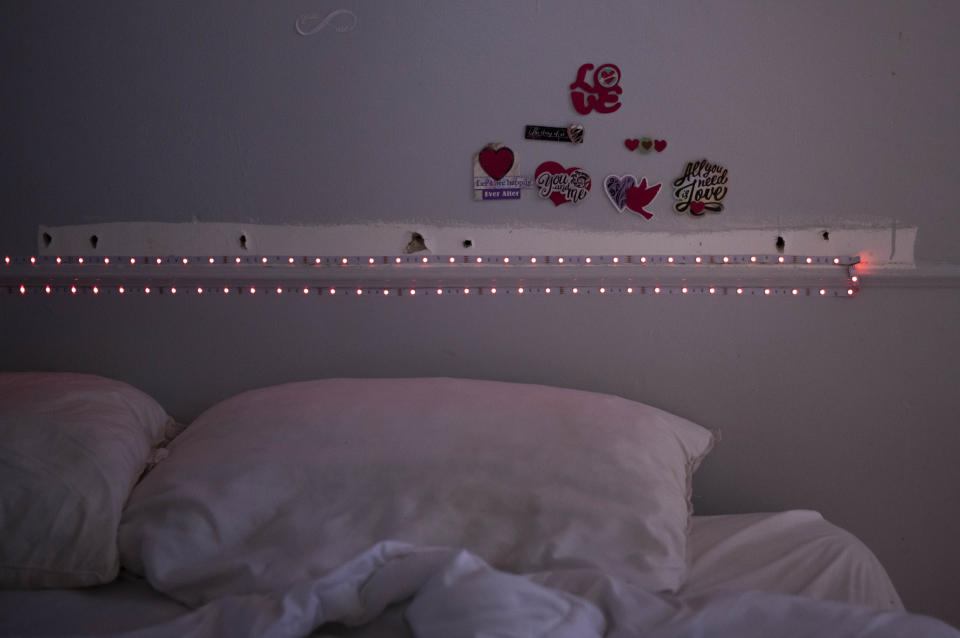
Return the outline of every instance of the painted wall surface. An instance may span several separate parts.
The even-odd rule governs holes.
[[[672,232],[770,228],[769,253],[780,228],[844,225],[917,226],[917,260],[960,264],[960,222],[955,212],[960,85],[953,81],[959,49],[960,4],[953,2],[532,2],[82,2],[10,3],[0,29],[0,251],[23,255],[36,250],[38,226],[127,221],[293,224],[388,223]],[[292,299],[24,299],[0,301],[0,368],[90,371],[126,379],[154,395],[182,420],[238,390],[296,379],[326,376],[457,376],[534,382],[622,394],[723,430],[724,439],[702,467],[696,482],[697,510],[706,513],[813,508],[865,540],[885,564],[909,608],[959,623],[960,469],[950,454],[960,446],[957,395],[960,301],[957,289],[865,289],[856,299],[818,304],[800,300],[674,299],[370,300],[307,307]],[[651,222],[616,213],[598,189],[579,205],[555,207],[527,193],[517,202],[473,202],[470,189],[472,155],[493,140],[510,144],[527,174],[545,159],[586,167],[595,177],[632,172],[670,181],[688,161],[708,156],[731,169],[727,211],[700,219],[673,214],[666,192],[654,202]],[[576,115],[567,88],[584,62],[619,64],[624,106],[613,115]],[[299,36],[293,22],[302,12],[324,14],[343,6],[358,14],[358,29]],[[522,140],[524,124],[564,125],[582,121],[588,141],[580,147]],[[625,151],[622,139],[644,135],[669,140],[668,151],[647,157]]]

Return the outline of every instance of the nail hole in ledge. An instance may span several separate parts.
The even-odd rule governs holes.
[[[785,249],[785,241],[782,236],[778,236],[776,240],[776,248],[779,253],[783,253]]]
[[[49,233],[45,232],[42,235],[42,239],[44,247],[49,247],[52,242],[53,238],[52,237]]]
[[[424,238],[419,232],[411,232],[411,238],[404,249],[405,253],[409,254],[421,251],[427,250]]]
[[[244,234],[239,237],[239,241],[241,249],[246,250],[247,248],[247,238],[245,234]]]
[[[99,239],[97,235],[91,235],[90,239],[89,237],[90,244],[93,249],[96,249],[99,241]]]

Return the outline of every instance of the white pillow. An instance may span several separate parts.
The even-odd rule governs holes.
[[[336,379],[289,384],[240,394],[209,409],[170,445],[170,454],[134,490],[119,531],[123,566],[146,577],[155,588],[193,606],[223,595],[270,591],[325,574],[383,539],[469,549],[500,569],[521,572],[593,565],[655,590],[676,590],[683,583],[691,474],[713,442],[706,429],[655,408],[613,396],[532,385],[449,379],[348,380]]]
[[[117,534],[122,508],[142,470],[154,444],[162,439],[169,416],[152,398],[127,384],[92,375],[61,373],[0,373],[0,568],[0,588],[68,588],[102,584],[115,579],[119,568]]]

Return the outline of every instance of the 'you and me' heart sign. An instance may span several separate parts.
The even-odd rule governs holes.
[[[588,173],[582,169],[577,167],[565,168],[557,162],[548,161],[539,165],[535,172],[535,182],[540,198],[549,199],[557,206],[567,203],[576,204],[587,196],[591,187],[591,179]]]

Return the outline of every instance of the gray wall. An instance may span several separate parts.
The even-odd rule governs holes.
[[[918,225],[917,259],[960,265],[960,229],[952,186],[959,182],[960,86],[954,81],[960,6],[952,2],[554,2],[527,2],[9,3],[0,33],[3,100],[0,104],[0,251],[23,254],[36,250],[36,226],[109,221],[248,221],[277,224],[397,221],[634,230],[641,220],[616,214],[598,191],[577,207],[554,207],[528,195],[519,202],[475,203],[469,191],[471,157],[485,142],[504,141],[518,152],[522,173],[549,159],[585,166],[596,177],[634,171],[667,181],[688,161],[706,156],[730,167],[731,189],[726,212],[699,220],[672,214],[663,193],[645,230],[676,231],[871,223]],[[955,289],[870,289],[852,300],[592,298],[356,300],[330,305],[280,299],[0,299],[1,368],[84,370],[129,380],[154,395],[185,421],[218,399],[250,387],[309,377],[446,375],[535,382],[622,394],[723,430],[724,438],[697,475],[696,506],[700,513],[813,508],[857,534],[879,555],[910,608],[959,622],[960,524],[957,395],[960,297]],[[622,68],[625,105],[613,115],[575,115],[566,88],[581,63],[610,61]],[[325,13],[342,6],[356,11],[361,25],[353,32],[298,36],[292,25],[301,12]],[[522,141],[523,124],[564,125],[575,120],[588,128],[584,147]],[[629,155],[622,139],[644,135],[668,139],[670,146],[660,157]]]

